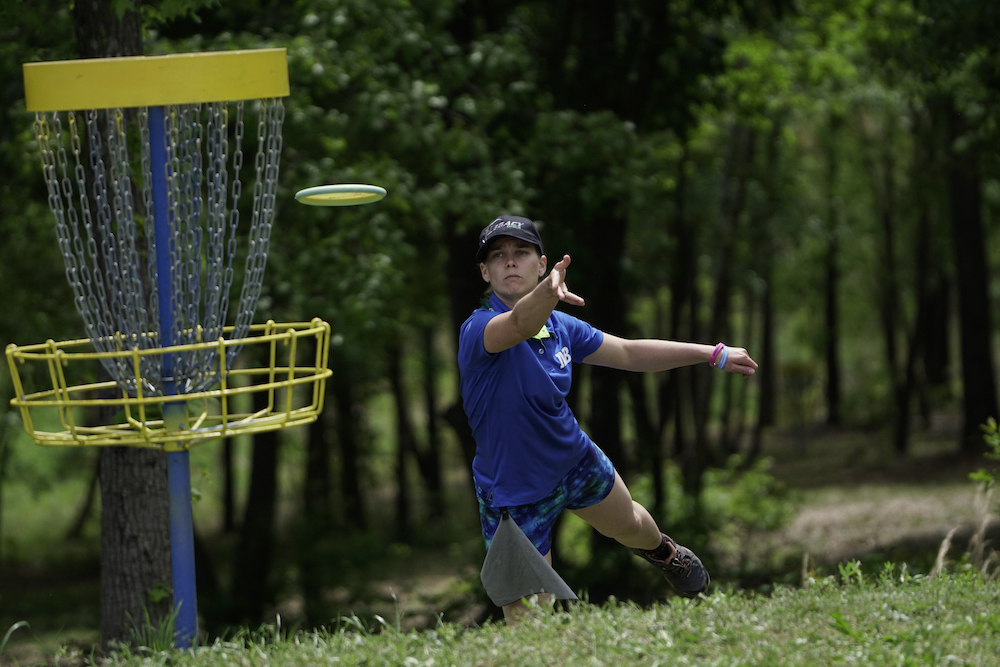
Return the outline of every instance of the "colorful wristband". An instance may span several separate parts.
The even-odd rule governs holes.
[[[721,359],[717,367],[720,370],[724,369],[725,366],[728,359],[728,347],[724,347],[722,354]]]
[[[716,364],[716,360],[718,356],[726,346],[720,341],[715,347],[711,355],[710,360],[710,365],[714,367]]]

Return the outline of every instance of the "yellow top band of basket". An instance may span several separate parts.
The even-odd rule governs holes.
[[[289,96],[289,86],[286,49],[278,49],[232,51],[27,63],[23,65],[26,108],[32,112],[143,107],[177,104],[220,102]]]

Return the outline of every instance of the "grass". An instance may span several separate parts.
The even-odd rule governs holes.
[[[18,446],[5,490],[3,513],[4,572],[0,574],[0,633],[23,619],[31,623],[11,635],[0,665],[173,664],[181,665],[276,664],[504,665],[579,662],[590,664],[802,665],[848,663],[883,665],[1000,663],[997,583],[972,579],[973,558],[966,558],[955,570],[935,578],[882,569],[884,560],[909,563],[910,572],[927,572],[943,536],[955,525],[975,526],[974,485],[968,481],[968,463],[953,466],[933,454],[901,461],[877,457],[866,436],[853,442],[808,442],[806,452],[787,453],[778,441],[772,446],[778,462],[772,472],[795,488],[795,517],[777,529],[741,527],[732,540],[712,544],[718,558],[719,592],[700,602],[673,600],[644,610],[632,604],[575,605],[566,612],[530,619],[514,631],[499,625],[474,626],[479,615],[439,616],[454,598],[455,581],[478,583],[476,572],[466,576],[480,562],[465,552],[435,551],[436,567],[412,567],[417,556],[432,557],[423,547],[391,558],[432,577],[426,582],[377,564],[378,575],[365,588],[380,592],[375,602],[348,595],[336,612],[350,615],[327,630],[294,632],[272,626],[244,632],[191,653],[161,652],[162,641],[137,640],[142,649],[124,649],[107,658],[92,658],[99,627],[99,586],[97,578],[97,511],[78,542],[67,543],[64,532],[87,490],[79,471],[90,471],[93,453]],[[202,497],[194,506],[201,526],[218,523],[218,448],[210,445],[192,452],[193,484]],[[297,623],[294,595],[277,606],[286,627]],[[283,470],[282,488],[294,490],[298,457]],[[918,535],[927,537],[916,549],[900,550],[900,540]],[[968,535],[958,533],[950,557],[967,547]],[[823,460],[807,472],[800,457]],[[815,571],[800,575],[804,553]],[[244,451],[238,473],[245,482],[247,463]],[[581,544],[589,542],[590,528],[578,531]],[[632,491],[640,496],[647,490],[638,482]],[[567,519],[564,533],[580,528]],[[767,576],[757,582],[751,575],[758,571]],[[864,451],[864,461],[849,453]],[[833,480],[822,484],[821,471]],[[749,589],[734,593],[737,583]]]
[[[23,627],[28,627],[28,623],[24,621],[19,622],[14,624],[8,629],[0,643],[0,656],[2,656],[11,637],[14,632]]]
[[[859,664],[877,666],[940,665],[996,665],[1000,651],[1000,583],[983,581],[966,565],[936,578],[908,574],[906,569],[889,564],[870,574],[856,561],[841,565],[837,575],[809,578],[803,587],[779,587],[768,597],[750,593],[717,592],[699,600],[672,599],[646,609],[613,601],[600,606],[579,602],[556,612],[530,615],[514,628],[491,624],[475,628],[447,623],[425,632],[403,631],[393,622],[378,618],[371,628],[357,618],[345,620],[337,629],[288,633],[279,626],[264,627],[191,651],[126,650],[99,661],[86,656],[63,654],[61,664],[98,664],[113,667],[164,665],[202,667],[229,665],[398,665],[405,666],[468,665],[472,666],[580,664],[595,665],[804,665]]]

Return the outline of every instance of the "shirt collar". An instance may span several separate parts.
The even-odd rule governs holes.
[[[501,313],[510,311],[510,308],[506,306],[506,304],[494,293],[490,295],[489,302],[490,309]]]

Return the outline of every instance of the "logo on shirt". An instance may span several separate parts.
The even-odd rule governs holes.
[[[563,347],[563,348],[554,354],[555,358],[559,363],[561,369],[566,367],[572,360],[570,352],[567,347]]]

